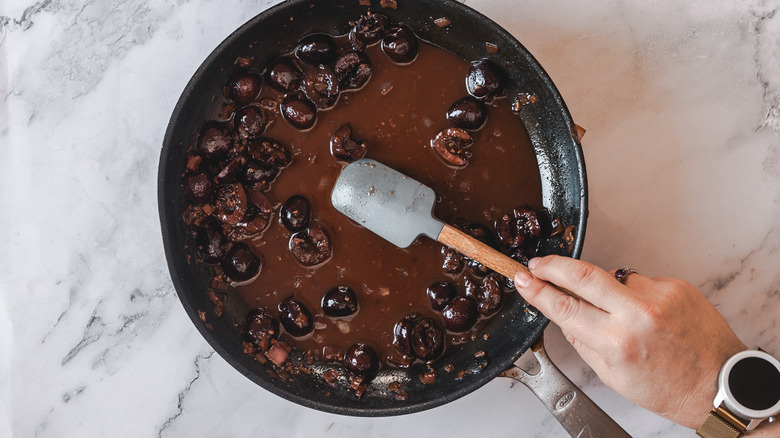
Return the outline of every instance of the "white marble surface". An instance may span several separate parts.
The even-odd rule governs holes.
[[[563,437],[565,433],[526,388],[500,378],[465,398],[434,410],[404,417],[377,419],[340,417],[303,408],[271,395],[233,370],[199,336],[178,302],[164,261],[156,203],[156,175],[160,147],[170,113],[188,79],[209,52],[234,29],[275,1],[221,0],[1,0],[0,5],[0,307],[0,436],[29,437],[104,436],[127,437],[310,437],[482,436]],[[557,84],[577,122],[588,130],[584,140],[592,208],[583,257],[608,268],[630,265],[647,274],[683,277],[696,284],[724,315],[744,341],[780,355],[780,1],[562,1],[468,0],[469,4],[507,28],[536,56]],[[691,437],[694,433],[640,409],[603,386],[552,326],[547,333],[549,353],[564,371],[624,427],[636,437]]]

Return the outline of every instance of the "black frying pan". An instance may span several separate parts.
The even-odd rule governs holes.
[[[542,314],[534,317],[518,294],[510,294],[501,312],[485,329],[489,337],[451,348],[434,365],[437,377],[435,383],[424,386],[417,377],[426,370],[422,363],[405,370],[393,369],[383,371],[373,379],[363,397],[358,399],[342,380],[332,387],[317,374],[330,367],[314,367],[314,374],[297,376],[290,382],[270,377],[266,369],[242,351],[239,326],[248,309],[236,294],[229,294],[222,317],[216,318],[206,292],[212,279],[208,265],[196,263],[191,239],[180,216],[186,206],[180,185],[188,147],[194,144],[200,127],[204,121],[216,119],[222,107],[222,86],[237,56],[254,57],[257,65],[264,65],[280,54],[291,52],[299,38],[311,33],[346,34],[350,22],[370,9],[355,0],[290,0],[261,13],[234,32],[211,53],[190,80],[172,114],[164,140],[159,169],[158,199],[164,245],[172,280],[184,307],[203,336],[226,361],[258,385],[290,401],[319,410],[340,414],[362,416],[386,416],[412,413],[445,404],[475,390],[505,371],[512,376],[519,372],[512,364],[540,339],[548,321]],[[442,0],[398,0],[398,9],[382,8],[373,0],[372,11],[385,13],[394,21],[407,24],[422,38],[467,60],[489,57],[504,66],[509,78],[508,97],[528,93],[536,96],[539,103],[521,106],[519,114],[535,149],[541,174],[544,206],[565,223],[577,226],[571,251],[552,240],[543,245],[543,253],[580,257],[587,219],[587,192],[585,168],[581,148],[574,135],[571,117],[559,93],[543,69],[523,46],[494,22],[458,2]],[[551,395],[555,400],[545,403],[561,412],[569,403],[554,408],[556,403],[574,398],[589,401],[573,387],[566,386]],[[409,393],[408,400],[399,400],[387,388],[388,383],[398,380]],[[455,370],[471,370],[462,379],[442,368],[451,363]],[[433,19],[447,17],[452,24],[445,28],[436,27]],[[495,43],[499,48],[498,54],[486,54],[485,42]],[[206,312],[208,327],[199,319],[198,310]],[[475,352],[486,352],[486,357],[475,361]]]

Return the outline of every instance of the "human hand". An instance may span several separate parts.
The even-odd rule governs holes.
[[[687,427],[696,428],[704,422],[710,410],[717,391],[717,377],[721,367],[730,356],[747,348],[736,336],[725,320],[694,286],[684,281],[665,278],[650,279],[639,274],[628,275],[623,285],[610,273],[586,262],[559,256],[547,256],[529,261],[529,269],[532,274],[518,273],[514,284],[525,299],[559,326],[568,340],[604,383],[634,403]],[[577,297],[564,293],[550,283],[573,292]]]

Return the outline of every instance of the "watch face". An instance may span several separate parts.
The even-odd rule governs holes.
[[[745,357],[734,364],[728,376],[728,382],[729,388],[735,400],[746,408],[758,411],[769,409],[780,402],[780,370],[774,365],[765,359],[757,357]]]

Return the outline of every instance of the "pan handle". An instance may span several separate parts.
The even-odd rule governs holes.
[[[532,391],[572,437],[588,438],[593,437],[613,438],[632,437],[623,429],[564,375],[550,359],[544,348],[542,336],[532,348],[533,354],[539,364],[539,371],[534,374],[530,374],[514,363],[503,375],[519,381],[525,385]]]

